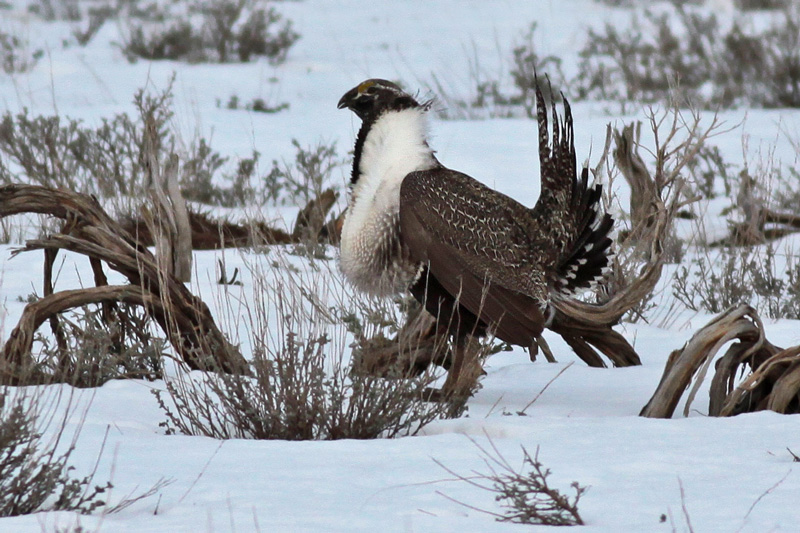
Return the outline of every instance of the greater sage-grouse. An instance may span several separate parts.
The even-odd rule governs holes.
[[[536,88],[541,170],[541,194],[533,210],[462,173],[442,166],[427,141],[427,115],[431,102],[419,102],[393,82],[370,78],[344,94],[337,108],[349,108],[363,121],[356,138],[351,180],[351,194],[341,233],[340,264],[343,273],[359,290],[380,296],[409,290],[440,322],[445,321],[454,342],[453,359],[443,390],[446,395],[456,390],[466,335],[491,333],[509,343],[532,348],[551,316],[550,301],[588,288],[601,279],[610,263],[612,218],[601,209],[601,185],[588,186],[588,169],[577,175],[571,111],[564,98],[564,120],[560,120],[553,106],[552,140],[549,133],[547,112],[540,89]]]

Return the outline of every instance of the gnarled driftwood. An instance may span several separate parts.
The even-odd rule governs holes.
[[[684,415],[687,415],[692,402],[717,352],[729,342],[735,341],[717,362],[709,391],[709,416],[728,416],[767,409],[782,413],[800,413],[800,346],[784,349],[772,345],[765,337],[762,323],[755,309],[748,305],[742,305],[726,310],[693,335],[683,347],[670,354],[658,387],[639,415],[652,418],[670,418],[693,377],[697,376],[684,409]],[[749,375],[736,387],[736,381],[743,367],[749,368]]]
[[[0,217],[29,212],[50,215],[65,221],[61,232],[39,239],[29,240],[24,247],[13,253],[41,249],[52,255],[55,250],[67,250],[90,257],[99,287],[74,291],[52,292],[52,285],[43,299],[27,305],[21,320],[0,352],[0,382],[13,383],[25,379],[34,364],[30,351],[33,332],[47,319],[64,310],[89,303],[123,301],[143,306],[159,325],[182,360],[194,369],[248,372],[247,364],[236,347],[230,344],[216,325],[206,304],[192,294],[181,282],[161,268],[152,253],[135,242],[100,206],[92,197],[68,191],[29,185],[0,186]],[[122,286],[103,286],[105,278],[99,266],[100,261],[124,275],[131,285]]]

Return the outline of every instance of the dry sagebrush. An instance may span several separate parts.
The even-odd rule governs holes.
[[[381,319],[375,320],[375,302],[364,302],[347,294],[324,261],[291,260],[283,256],[269,264],[266,256],[256,256],[249,266],[253,281],[251,299],[232,312],[240,317],[252,351],[250,363],[252,375],[206,373],[182,374],[166,383],[166,391],[154,392],[168,419],[164,424],[168,431],[225,439],[234,438],[295,440],[392,437],[416,434],[425,424],[458,411],[452,404],[426,402],[428,388],[435,378],[428,372],[416,377],[384,378],[357,372],[352,368],[349,355],[353,335],[348,330],[348,324],[359,323],[359,327],[397,327],[397,316],[386,306],[377,306]]]
[[[111,504],[113,484],[109,481],[99,484],[94,481],[103,451],[102,445],[94,468],[86,477],[75,476],[74,467],[69,464],[82,428],[87,406],[81,407],[69,389],[60,387],[39,387],[19,388],[0,386],[0,517],[16,516],[48,511],[69,511],[84,514],[109,514],[118,512],[143,499],[151,497],[173,481],[162,478],[146,491],[135,491]],[[67,428],[70,421],[77,416],[80,423],[71,435]]]

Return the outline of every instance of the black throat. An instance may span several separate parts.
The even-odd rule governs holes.
[[[365,141],[369,131],[374,123],[375,119],[365,120],[362,124],[356,137],[353,162],[351,173],[351,178],[350,182],[351,186],[355,185],[360,177],[360,163]]]

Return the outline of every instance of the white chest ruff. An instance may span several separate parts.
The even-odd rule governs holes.
[[[418,265],[409,260],[403,248],[399,228],[399,193],[403,179],[411,172],[433,168],[437,164],[432,152],[426,143],[426,123],[424,113],[420,108],[385,113],[372,126],[364,142],[359,167],[359,178],[353,189],[342,230],[340,249],[340,268],[351,283],[361,290],[375,295],[388,295],[405,290],[417,274]]]

